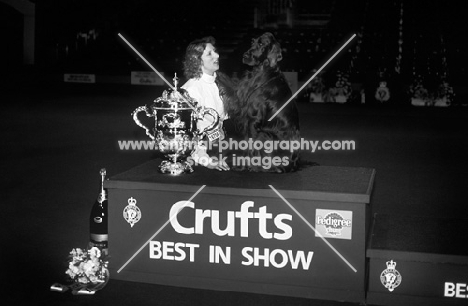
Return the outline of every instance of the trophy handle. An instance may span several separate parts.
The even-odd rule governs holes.
[[[211,116],[214,120],[213,120],[212,124],[211,124],[201,131],[198,131],[198,135],[201,136],[213,130],[218,126],[219,122],[219,116],[216,110],[209,108],[202,107],[197,110],[198,118],[200,120],[204,118],[207,115]]]
[[[138,118],[139,113],[145,111],[147,117],[153,117],[156,115],[148,112],[148,107],[146,106],[141,106],[136,109],[132,112],[133,119],[138,126],[146,130],[146,135],[148,135],[154,142],[155,138],[151,133],[149,129],[144,125],[141,122]]]

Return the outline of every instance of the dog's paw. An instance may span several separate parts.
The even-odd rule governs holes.
[[[248,168],[244,166],[231,166],[230,170],[233,171],[241,172],[244,171],[248,171]]]
[[[300,160],[298,163],[297,167],[298,169],[299,170],[311,167],[315,167],[320,166],[320,164],[316,162],[312,161],[304,160]]]

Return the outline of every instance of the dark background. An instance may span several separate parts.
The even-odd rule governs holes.
[[[266,30],[274,32],[284,49],[282,70],[298,72],[299,82],[303,82],[353,33],[362,31],[361,52],[356,51],[357,40],[326,69],[325,80],[332,84],[336,71],[349,69],[352,56],[356,56],[354,69],[350,70],[352,82],[372,94],[382,77],[400,85],[389,88],[396,93],[388,103],[381,105],[369,98],[364,105],[353,100],[346,104],[306,103],[300,96],[297,102],[300,109],[302,138],[313,140],[356,140],[356,151],[304,152],[304,158],[329,166],[366,167],[377,171],[371,206],[375,213],[426,218],[443,218],[466,223],[467,142],[466,77],[465,10],[451,2],[438,1],[421,4],[408,1],[295,1],[297,21],[314,13],[317,20],[328,19],[327,25],[304,25],[290,27],[282,21],[284,16],[265,13],[257,29],[252,19],[254,9],[266,3],[261,1],[70,1],[42,1],[36,0],[36,44],[34,65],[22,65],[22,14],[0,1],[0,21],[3,30],[1,88],[2,199],[1,246],[0,254],[3,268],[0,274],[2,298],[10,304],[28,305],[350,305],[343,303],[251,294],[177,288],[111,280],[105,289],[92,296],[73,296],[48,291],[51,283],[64,281],[68,253],[74,247],[86,247],[88,239],[88,215],[98,193],[101,167],[107,168],[109,176],[123,172],[154,157],[154,153],[141,151],[123,152],[117,148],[117,140],[146,139],[143,131],[134,124],[130,114],[137,107],[153,101],[165,87],[133,86],[123,83],[63,84],[63,73],[93,73],[99,76],[126,76],[133,70],[151,70],[115,35],[122,32],[154,66],[170,75],[182,71],[181,58],[188,41],[211,34],[217,38],[222,58],[221,66],[228,73],[243,73],[240,56],[252,37]],[[445,71],[457,97],[450,107],[411,107],[407,90],[417,73],[423,75],[429,88],[435,87]],[[403,5],[403,56],[400,74],[394,73],[398,44],[401,2]],[[455,234],[445,233],[432,241],[452,239],[462,254],[467,254],[466,239]],[[89,33],[93,29],[99,33],[97,39],[78,37],[78,33]],[[447,66],[441,64],[441,55],[446,54]],[[378,74],[386,69],[385,76]]]
[[[280,62],[282,71],[297,71],[300,84],[304,82],[353,34],[358,35],[348,47],[326,67],[323,77],[327,87],[335,83],[337,71],[347,72],[355,90],[362,88],[366,90],[368,104],[372,104],[375,90],[380,81],[387,81],[391,90],[392,104],[409,104],[408,88],[418,76],[422,77],[424,86],[434,92],[444,77],[457,93],[452,104],[462,104],[466,94],[467,60],[465,9],[452,1],[432,1],[423,5],[416,1],[381,1],[355,0],[351,1],[295,0],[173,1],[166,2],[143,0],[127,1],[93,0],[35,0],[36,21],[35,32],[35,64],[23,68],[21,55],[22,29],[21,14],[10,6],[0,1],[5,46],[2,50],[1,63],[5,67],[6,82],[14,80],[23,82],[36,76],[36,81],[44,81],[41,76],[48,72],[47,80],[62,79],[62,73],[89,73],[105,76],[127,75],[134,70],[151,70],[116,34],[121,33],[160,71],[171,77],[175,72],[182,77],[182,60],[187,44],[194,39],[210,35],[216,37],[221,56],[221,69],[231,75],[235,72],[241,77],[244,68],[240,63],[241,56],[253,37],[270,30],[282,45],[284,61]],[[26,75],[19,73],[28,68]],[[400,73],[394,70],[400,65]],[[397,63],[398,55],[402,59]]]

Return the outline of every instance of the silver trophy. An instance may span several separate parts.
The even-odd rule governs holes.
[[[190,173],[194,171],[191,165],[186,159],[192,153],[195,148],[197,143],[206,136],[211,139],[211,135],[219,133],[217,130],[219,125],[219,116],[215,109],[198,106],[196,101],[190,97],[187,91],[181,88],[177,89],[178,81],[177,75],[173,78],[174,86],[172,89],[164,91],[161,97],[157,98],[151,105],[140,106],[132,113],[133,119],[137,125],[145,129],[148,136],[155,142],[155,146],[165,157],[159,167],[160,172],[176,175],[184,173]],[[149,128],[142,123],[138,118],[140,112],[145,112],[147,117],[151,117],[155,119],[153,127]],[[197,130],[197,121],[204,119],[206,115],[212,116],[212,123],[202,130]]]

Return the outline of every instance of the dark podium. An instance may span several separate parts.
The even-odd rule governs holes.
[[[369,286],[367,296],[367,303],[375,305],[467,305],[468,299],[468,251],[466,235],[468,231],[468,220],[463,215],[459,218],[451,218],[429,217],[422,215],[398,215],[376,214],[373,219],[372,232],[367,253],[369,260]]]
[[[220,172],[196,166],[195,173],[177,176],[158,173],[159,160],[153,160],[111,178],[105,182],[109,197],[109,245],[111,278],[122,280],[214,290],[246,292],[356,302],[365,302],[366,257],[366,243],[369,224],[370,199],[375,173],[374,169],[317,166],[288,174],[277,174],[228,171]]]

